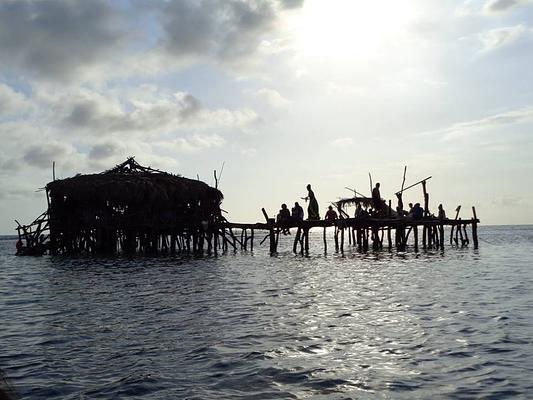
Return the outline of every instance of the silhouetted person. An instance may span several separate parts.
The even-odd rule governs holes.
[[[338,215],[331,205],[328,208],[328,210],[325,215],[325,220],[332,221],[337,219],[338,217]]]
[[[382,199],[381,198],[380,192],[379,187],[380,189],[380,183],[377,183],[372,191],[372,199],[374,207],[375,210],[379,212],[381,210],[382,210],[384,204]]]
[[[447,219],[446,218],[446,214],[444,209],[443,208],[442,204],[439,204],[438,209],[438,219],[441,220]]]
[[[315,196],[310,184],[308,184],[307,187],[308,195],[305,199],[306,201],[309,200],[308,211],[308,220],[320,220],[319,209],[318,203]]]
[[[355,218],[363,218],[368,217],[369,214],[368,213],[365,209],[364,210],[359,202],[356,207],[355,215]]]
[[[288,209],[286,204],[282,204],[281,207],[281,208],[277,216],[277,222],[281,222],[282,223],[290,221],[291,214],[290,213],[289,209]]]
[[[290,223],[291,219],[291,214],[285,203],[281,205],[281,208],[277,216],[277,222],[283,225],[286,225]],[[290,234],[290,232],[289,228],[285,227],[282,231],[283,234]]]
[[[292,211],[291,215],[294,221],[302,221],[304,218],[304,211],[302,207],[300,206],[298,202],[295,202],[293,209],[292,207]]]
[[[423,209],[420,205],[420,203],[416,203],[413,207],[412,211],[412,215],[413,219],[422,219],[423,217],[424,210]]]

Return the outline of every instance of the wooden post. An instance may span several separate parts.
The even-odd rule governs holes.
[[[455,224],[452,224],[450,234],[450,245],[454,244],[453,243],[454,232]],[[456,214],[454,220],[455,221],[457,221],[461,207],[461,205],[459,205],[456,209]]]
[[[423,191],[424,197],[424,206],[425,216],[429,216],[429,194],[427,193],[426,182],[425,180],[421,182],[422,184]]]
[[[302,228],[299,226],[298,226],[294,241],[293,246],[293,253],[297,254],[297,246],[300,242],[300,240],[302,232]]]
[[[270,254],[273,255],[276,253],[276,241],[274,229],[271,227],[269,231],[270,245]]]
[[[372,229],[372,236],[373,248],[374,250],[378,250],[379,248],[379,232],[377,227],[373,226]]]
[[[419,251],[418,242],[418,225],[414,225],[413,227],[414,241],[414,248],[415,252],[417,252]]]
[[[307,256],[309,252],[309,228],[305,228],[304,234],[305,236],[305,252]]]
[[[323,237],[324,249],[324,253],[327,254],[327,248],[326,231],[326,227],[324,227],[323,232]]]
[[[444,235],[445,237],[444,225],[442,224],[439,225],[440,241],[440,246],[442,252],[444,249]]]
[[[340,247],[341,253],[344,253],[344,227],[339,228],[341,229],[341,243]]]
[[[466,224],[463,225],[464,239],[467,246],[469,244],[469,240],[466,227]]]
[[[391,230],[391,226],[389,225],[387,229],[387,235],[388,245],[388,249],[391,250],[392,248],[392,243]]]
[[[339,233],[339,229],[336,225],[334,229],[334,233],[335,251],[338,252],[339,250],[339,239],[338,237]]]
[[[477,228],[477,224],[478,218],[477,220],[476,210],[474,206],[472,208],[473,215],[472,228],[472,236],[474,245],[474,249],[478,249],[478,241]]]
[[[250,251],[253,252],[254,236],[254,230],[252,227],[251,231],[250,242]]]

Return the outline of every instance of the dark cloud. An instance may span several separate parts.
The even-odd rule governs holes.
[[[194,118],[202,109],[200,102],[193,95],[186,93],[178,93],[172,98],[140,106],[130,105],[130,110],[126,111],[120,107],[110,105],[109,100],[99,97],[77,99],[67,111],[64,120],[64,124],[71,127],[91,130],[95,134],[129,131],[149,131],[164,127],[170,123],[182,123]]]
[[[255,0],[246,1],[234,0],[185,0],[179,1],[160,3],[157,9],[162,22],[163,30],[162,44],[169,53],[177,57],[190,55],[199,56],[209,56],[224,60],[239,58],[252,54],[256,49],[264,35],[272,31],[279,17],[280,12],[284,9],[300,7],[304,2],[300,0],[285,0],[281,1]]]
[[[183,0],[154,2],[145,0],[130,0],[124,8],[121,3],[102,0],[0,0],[0,68],[15,73],[55,80],[76,79],[95,66],[104,65],[108,67],[118,60],[140,59],[156,46],[163,56],[185,59],[195,56],[225,60],[238,60],[245,56],[253,54],[265,35],[271,33],[284,10],[301,7],[303,0]]]
[[[34,145],[29,147],[24,154],[23,159],[30,165],[38,167],[46,168],[51,166],[53,161],[63,160],[69,153],[69,147],[65,145],[58,143],[50,143],[48,144]]]
[[[486,12],[495,13],[502,12],[507,10],[519,4],[521,2],[518,0],[490,0],[485,4],[484,9]]]
[[[123,150],[122,146],[116,143],[109,142],[107,143],[103,143],[93,146],[89,153],[89,158],[95,160],[99,160],[108,158],[121,153]]]
[[[283,8],[287,9],[291,9],[300,8],[303,6],[304,0],[281,0],[280,2]]]
[[[50,0],[46,1],[18,0],[5,0],[0,2],[0,65],[5,65],[13,69],[20,68],[33,74],[48,78],[58,79],[73,78],[77,72],[86,67],[103,61],[118,47],[125,35],[121,30],[117,29],[118,24],[118,12],[111,7],[109,2],[98,0],[85,1],[81,0]]]

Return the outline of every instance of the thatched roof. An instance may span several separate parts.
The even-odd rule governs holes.
[[[140,205],[153,204],[160,205],[183,204],[191,202],[215,203],[219,204],[223,197],[221,192],[203,182],[182,177],[145,167],[139,166],[132,157],[112,169],[99,174],[79,175],[73,177],[51,182],[46,185],[46,189],[50,192],[52,197],[57,196],[65,196],[72,201],[86,203],[102,203],[108,201],[117,204]]]
[[[372,199],[367,197],[352,197],[354,198],[349,198],[341,199],[336,202],[337,207],[339,208],[343,208],[348,206],[360,204],[366,207],[368,207],[372,205]]]

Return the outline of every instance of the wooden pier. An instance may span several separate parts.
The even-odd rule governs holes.
[[[440,220],[432,217],[418,220],[414,220],[406,218],[383,219],[373,218],[360,219],[354,218],[344,218],[331,221],[323,220],[314,221],[306,220],[291,224],[267,223],[248,224],[244,223],[232,223],[222,224],[221,229],[240,230],[239,238],[232,247],[237,250],[237,244],[241,250],[254,250],[254,239],[259,231],[263,236],[260,245],[268,240],[270,254],[276,254],[278,250],[280,237],[292,238],[292,251],[296,254],[309,255],[309,233],[311,229],[322,229],[322,241],[324,252],[328,253],[328,228],[333,228],[333,248],[335,252],[343,253],[347,247],[355,247],[358,251],[365,252],[369,250],[395,249],[399,251],[405,251],[410,247],[416,252],[429,249],[444,250],[447,245],[454,247],[464,247],[472,244],[475,250],[479,247],[477,226],[480,221],[475,217],[468,219],[446,219]],[[296,230],[294,236],[285,236],[282,232],[286,229]],[[470,229],[472,242],[468,233]]]
[[[67,254],[115,254],[119,253],[166,254],[190,253],[199,254],[217,254],[229,251],[251,251],[267,242],[270,255],[277,254],[281,236],[293,230],[294,234],[283,236],[291,239],[293,253],[305,255],[309,254],[310,230],[322,229],[323,252],[328,253],[328,228],[333,228],[333,250],[342,253],[351,246],[361,252],[384,249],[402,251],[412,248],[415,252],[428,249],[444,250],[446,246],[462,247],[470,245],[470,236],[474,249],[478,248],[477,219],[476,210],[472,207],[473,216],[468,219],[459,219],[460,205],[453,219],[445,218],[443,211],[439,218],[430,213],[426,183],[430,177],[397,191],[398,205],[395,210],[379,196],[365,197],[354,191],[354,197],[335,202],[339,218],[331,220],[303,220],[292,217],[277,222],[262,209],[265,223],[232,223],[222,216],[221,204],[223,196],[220,191],[198,180],[192,180],[139,165],[132,157],[116,167],[98,174],[82,175],[50,182],[45,186],[48,208],[35,221],[27,225],[18,224],[17,255]],[[417,203],[419,214],[403,211],[402,193],[406,190],[420,184],[423,190],[424,209]],[[346,206],[357,205],[356,217],[350,218]],[[445,238],[449,227],[449,239]]]
[[[274,255],[278,253],[280,238],[292,241],[292,249],[295,254],[309,255],[310,230],[322,230],[322,245],[325,254],[331,249],[342,254],[349,248],[354,248],[360,252],[383,249],[400,251],[443,250],[447,247],[464,247],[472,244],[474,249],[478,249],[479,243],[477,231],[478,219],[474,217],[470,219],[447,219],[427,218],[416,220],[405,218],[345,218],[332,221],[323,220],[313,221],[306,220],[287,224],[270,222],[260,223],[239,223],[223,222],[214,224],[171,228],[162,226],[152,230],[150,236],[140,232],[127,232],[123,230],[107,233],[105,253],[181,254],[185,253],[200,254],[217,254],[232,251],[254,251],[268,243],[269,254]],[[67,242],[60,247],[52,247],[48,230],[48,217],[44,214],[33,224],[25,227],[19,226],[19,234],[28,249],[32,249],[29,255],[37,255],[45,253],[58,254],[95,254],[102,253],[102,247],[98,245],[97,231],[88,232],[86,236]],[[282,235],[285,229],[292,229],[293,235]],[[333,230],[333,235],[328,235],[328,231]]]

